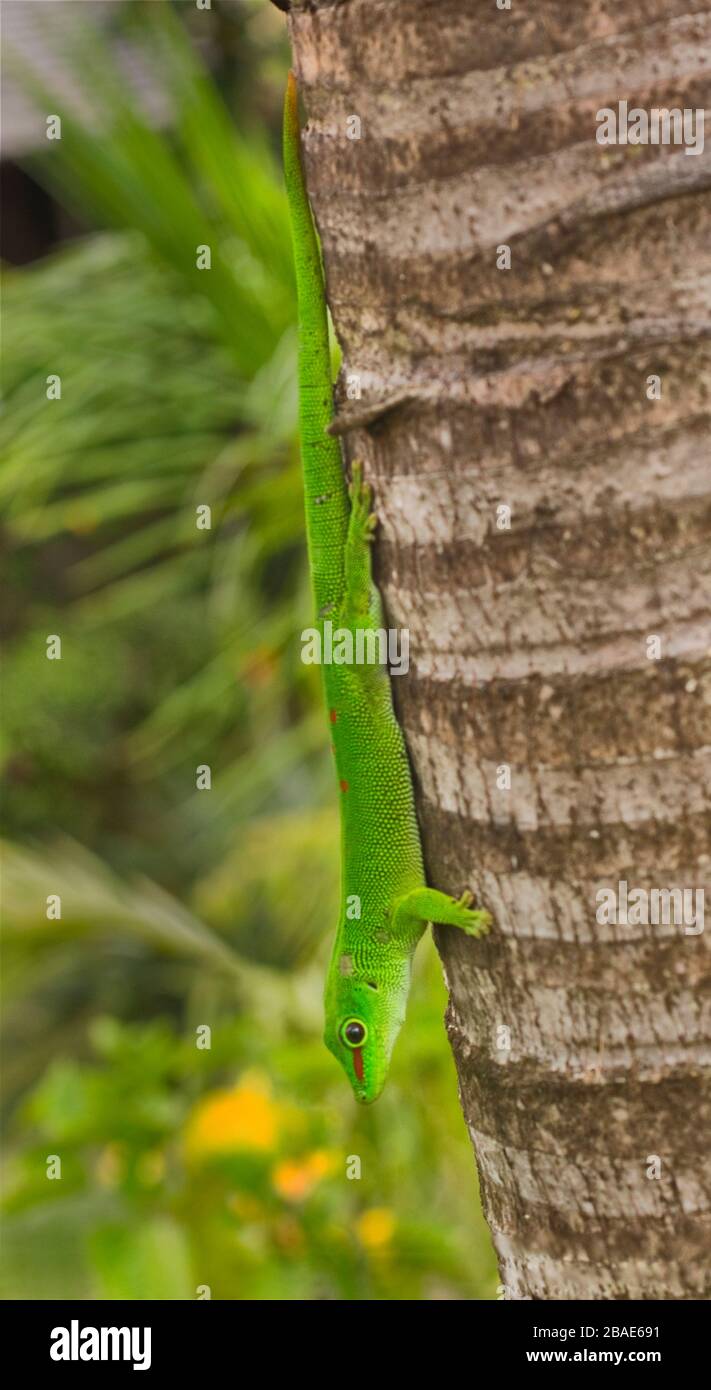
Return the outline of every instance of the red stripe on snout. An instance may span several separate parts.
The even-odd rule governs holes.
[[[353,1049],[353,1054],[354,1068],[357,1079],[362,1082],[364,1078],[364,1070],[362,1049]]]

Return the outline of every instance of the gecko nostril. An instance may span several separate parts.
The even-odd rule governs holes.
[[[367,981],[367,986],[372,989],[376,991],[377,991],[378,987],[377,983],[373,981]]]

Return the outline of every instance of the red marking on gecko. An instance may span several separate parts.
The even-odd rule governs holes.
[[[362,1082],[364,1078],[364,1069],[362,1049],[353,1049],[353,1054],[354,1068],[357,1079]]]
[[[340,784],[340,790],[345,793],[348,789],[349,785],[347,781],[341,779]]]
[[[337,711],[334,709],[330,709],[329,715],[331,723],[335,724],[337,721]]]

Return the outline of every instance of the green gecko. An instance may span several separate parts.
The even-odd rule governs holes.
[[[415,949],[429,922],[453,925],[476,937],[489,929],[489,913],[472,910],[469,891],[456,900],[426,885],[407,749],[393,709],[389,676],[384,664],[322,665],[322,677],[333,742],[341,812],[341,901],[338,926],[325,992],[325,1044],[344,1068],[359,1102],[370,1103],[379,1097],[386,1080],[393,1048],[405,1016]],[[371,548],[376,520],[360,465],[354,462],[350,487],[346,489],[339,442],[326,431],[334,418],[325,290],[319,247],[302,169],[296,80],[290,73],[284,107],[284,165],[293,241],[299,317],[298,391],[308,553],[317,630],[322,634],[325,620],[351,631],[382,628],[381,598],[371,578]]]

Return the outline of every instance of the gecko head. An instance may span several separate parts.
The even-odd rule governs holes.
[[[325,1001],[325,1044],[344,1069],[359,1103],[370,1104],[378,1098],[386,1082],[393,1048],[404,1019],[409,983],[409,963],[403,962],[402,979],[392,980],[390,970],[385,983],[374,973],[359,975],[343,973],[343,962],[351,959],[340,954],[332,963],[327,982]]]

